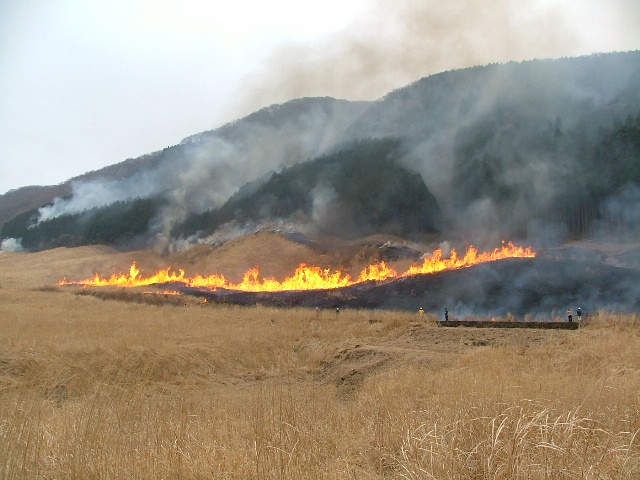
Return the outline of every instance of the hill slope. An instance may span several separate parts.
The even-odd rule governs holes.
[[[241,225],[249,223],[255,224],[276,222],[282,218],[298,225],[311,224],[312,231],[348,237],[361,237],[379,232],[407,237],[416,234],[437,232],[441,227],[441,215],[437,201],[425,186],[420,176],[410,172],[399,163],[402,155],[399,140],[361,141],[336,153],[305,162],[271,175],[268,180],[241,189],[219,208],[189,217],[179,228],[179,233],[186,236],[196,233],[210,234],[225,223],[234,222]]]
[[[401,143],[402,157],[393,161],[411,174],[419,174],[427,190],[434,195],[442,214],[443,236],[481,239],[494,244],[503,237],[526,238],[543,244],[604,233],[618,235],[636,231],[639,226],[640,192],[640,51],[555,60],[544,60],[479,67],[433,75],[395,91],[374,102],[350,102],[325,98],[295,100],[282,105],[269,107],[215,130],[188,137],[180,144],[109,169],[76,180],[67,199],[57,198],[51,205],[35,210],[20,224],[2,230],[1,237],[15,236],[38,222],[137,199],[153,199],[144,234],[135,237],[144,243],[167,247],[177,240],[176,234],[188,235],[196,231],[210,233],[211,225],[175,227],[198,218],[205,220],[209,212],[222,212],[246,193],[298,163],[301,178],[315,169],[313,159],[333,155],[363,139],[395,139]],[[296,215],[289,210],[278,216],[282,203],[275,202],[276,211],[248,215],[249,220],[275,219],[295,223]],[[368,219],[368,231],[385,230],[386,223]],[[0,211],[10,218],[6,195],[0,198]],[[30,204],[33,208],[42,207],[42,197]],[[27,209],[23,203],[14,213]],[[131,238],[125,231],[118,238]],[[357,176],[368,169],[360,166]],[[247,216],[246,206],[238,213]]]

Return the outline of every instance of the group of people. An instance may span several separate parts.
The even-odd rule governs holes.
[[[570,307],[567,311],[568,322],[573,322],[573,313]],[[582,311],[580,307],[577,307],[576,313],[578,321],[581,321]],[[449,313],[447,307],[444,310],[444,320],[449,322]],[[419,315],[422,317],[425,313],[424,309],[421,306],[418,311]],[[320,308],[316,306],[316,315],[319,316],[320,312]],[[340,314],[340,309],[336,307],[336,315]]]
[[[425,312],[423,308],[421,306],[418,311],[419,315],[422,317],[424,316]],[[448,310],[446,307],[445,310],[445,321],[449,321]]]
[[[572,322],[573,320],[573,313],[570,307],[567,311],[567,314],[568,322]],[[576,313],[578,321],[581,321],[582,317],[582,311],[580,307],[578,307],[576,311]],[[444,319],[445,321],[449,321],[449,313],[447,308],[445,308],[444,311]],[[418,311],[419,315],[422,317],[425,313],[424,309],[421,306]]]
[[[567,311],[567,314],[568,322],[572,322],[573,320],[572,311],[570,307]],[[578,307],[576,311],[576,313],[578,321],[580,321],[582,316],[582,312],[580,307]]]

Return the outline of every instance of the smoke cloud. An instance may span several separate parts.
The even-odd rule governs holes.
[[[444,2],[433,0],[376,0],[368,14],[343,31],[330,36],[317,44],[291,44],[276,50],[262,68],[248,78],[241,91],[246,93],[233,108],[234,112],[248,112],[268,102],[281,102],[291,98],[327,95],[355,100],[371,100],[420,77],[443,71],[491,63],[587,54],[597,51],[626,50],[622,38],[626,36],[640,40],[637,27],[631,19],[640,17],[640,4],[620,1],[607,2],[606,8],[599,2],[590,1],[568,4],[564,2],[535,1],[524,4],[513,0]],[[594,32],[608,31],[606,38]]]
[[[133,178],[120,181],[104,181],[72,182],[72,195],[67,198],[56,197],[51,205],[40,208],[38,222],[46,221],[64,215],[73,215],[84,211],[122,201],[130,200],[136,198],[148,198],[158,193],[163,187],[149,177],[148,172]]]
[[[0,243],[0,252],[18,252],[23,251],[22,241],[19,237],[18,239],[14,238],[5,238]]]
[[[591,235],[595,238],[615,237],[621,240],[628,239],[635,242],[640,231],[640,186],[633,184],[629,184],[622,187],[618,194],[608,197],[604,202],[602,208],[602,218],[591,226]]]
[[[637,232],[640,228],[640,186],[633,184],[629,184],[623,188],[619,195],[607,199],[605,203],[605,217],[613,218],[620,228],[626,229],[632,232]]]
[[[267,102],[282,102],[292,98],[326,95],[354,100],[368,100],[379,98],[398,87],[435,73],[477,65],[586,54],[603,51],[628,49],[629,39],[640,43],[640,30],[631,18],[640,16],[640,4],[615,0],[604,5],[599,2],[587,1],[579,4],[539,0],[525,4],[511,0],[500,0],[493,2],[467,1],[443,3],[436,0],[411,0],[405,1],[375,0],[367,14],[343,31],[332,35],[315,44],[291,44],[278,49],[260,69],[246,79],[237,102],[230,109],[235,112],[248,112]],[[446,217],[455,212],[451,192],[455,160],[451,147],[460,128],[491,115],[502,97],[517,98],[521,106],[536,99],[544,91],[564,91],[571,97],[604,104],[611,100],[626,79],[610,78],[608,90],[593,91],[573,79],[549,78],[542,70],[537,77],[522,78],[522,89],[514,89],[510,75],[489,77],[476,97],[452,99],[432,121],[437,135],[424,135],[421,143],[415,146],[405,163],[422,175],[427,186],[437,198]],[[518,178],[504,180],[512,185],[530,183],[512,205],[511,218],[530,218],[530,199],[534,197],[541,211],[561,187],[554,184],[559,172],[549,169],[549,159],[530,156],[518,168],[504,173]],[[479,198],[459,217],[456,227],[484,226],[484,232],[496,232],[482,241],[491,244],[499,241],[506,218],[494,198]],[[560,237],[561,227],[553,227],[554,232],[535,230],[532,235],[546,239]],[[393,104],[386,101],[383,115],[393,119]],[[450,114],[466,101],[469,107],[458,116]],[[431,128],[423,117],[419,122],[425,133]],[[525,139],[510,139],[509,145],[524,144]],[[381,132],[371,127],[365,135],[375,135]],[[570,118],[564,118],[566,130],[572,126]],[[390,135],[407,133],[387,130],[383,133]],[[416,97],[416,106],[427,100]],[[526,234],[527,225],[522,225],[521,234]],[[407,128],[410,122],[397,122]],[[550,108],[548,118],[555,118]]]

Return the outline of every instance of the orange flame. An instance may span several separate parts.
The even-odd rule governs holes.
[[[452,249],[449,258],[442,259],[442,250],[435,250],[432,256],[425,258],[423,264],[419,266],[412,265],[402,276],[439,272],[445,270],[462,268],[478,264],[509,258],[531,258],[536,256],[536,253],[532,251],[531,247],[517,247],[511,242],[505,244],[504,241],[502,247],[496,248],[489,252],[479,253],[475,247],[470,246],[463,257],[459,258],[456,251]]]
[[[330,289],[350,286],[359,283],[370,281],[381,281],[413,275],[433,273],[445,270],[458,269],[482,263],[508,258],[531,258],[537,255],[530,247],[517,247],[511,242],[503,243],[502,247],[480,254],[475,247],[471,246],[462,258],[458,257],[457,252],[452,249],[449,258],[442,258],[442,250],[437,250],[430,256],[425,258],[421,265],[413,265],[406,271],[400,274],[394,269],[382,262],[366,266],[355,279],[341,270],[332,271],[315,266],[299,265],[294,274],[282,281],[271,278],[261,278],[257,267],[248,270],[239,283],[228,282],[223,275],[196,276],[191,278],[185,276],[185,271],[179,268],[178,273],[171,273],[169,268],[159,271],[148,277],[142,277],[135,263],[131,265],[129,274],[115,274],[105,280],[96,273],[94,277],[79,281],[60,280],[59,285],[107,286],[130,287],[147,286],[156,284],[177,283],[192,287],[215,289],[220,288],[253,292],[265,292]]]

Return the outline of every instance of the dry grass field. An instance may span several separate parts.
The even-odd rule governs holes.
[[[637,479],[640,475],[640,318],[599,312],[577,331],[437,327],[434,316],[380,311],[324,311],[207,305],[192,298],[152,296],[147,304],[78,295],[80,288],[54,286],[63,274],[82,279],[97,269],[125,271],[131,260],[165,268],[166,260],[147,252],[122,253],[94,247],[29,254],[0,253],[0,478],[84,479],[97,478],[341,479],[422,478],[453,479]],[[208,251],[182,259],[195,269],[213,258]],[[229,252],[229,265],[238,253]]]

